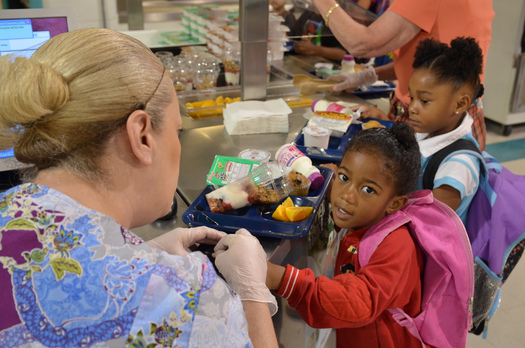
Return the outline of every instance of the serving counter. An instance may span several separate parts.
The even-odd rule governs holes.
[[[282,145],[293,141],[307,121],[303,116],[310,106],[299,106],[291,108],[293,112],[289,116],[289,133],[281,133],[245,135],[229,135],[225,130],[222,117],[213,117],[197,119],[182,114],[184,131],[180,135],[182,150],[180,165],[180,173],[176,199],[178,207],[176,216],[173,220],[157,221],[147,226],[132,230],[145,239],[151,239],[176,227],[183,227],[182,215],[193,201],[198,197],[206,186],[206,176],[216,155],[236,156],[244,149],[258,149],[268,151],[274,156],[277,149]],[[299,268],[311,267],[310,262],[307,257],[309,247],[312,242],[307,236],[299,239],[284,239],[264,237],[258,237],[268,255],[270,261],[281,265],[292,264]],[[278,298],[280,311],[273,317],[274,324],[281,347],[296,347],[305,346],[313,332],[287,303]],[[299,96],[299,90],[289,81],[272,85],[268,83],[267,100],[283,96]],[[366,100],[348,93],[338,95],[326,94],[319,94],[309,97],[313,99],[323,99],[342,100],[353,103],[383,105],[389,101],[385,100]],[[292,59],[283,61],[280,69],[285,69],[291,73],[304,73],[309,63]],[[200,95],[200,99],[205,98],[214,98],[224,92],[218,87],[206,96]],[[181,93],[178,101],[183,103],[189,96]],[[301,66],[298,62],[307,65]]]

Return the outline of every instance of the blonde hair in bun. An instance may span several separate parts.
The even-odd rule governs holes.
[[[92,28],[78,30],[56,36],[44,44],[28,59],[24,58],[0,57],[0,133],[0,148],[14,147],[15,156],[21,162],[33,165],[34,174],[41,170],[49,168],[68,168],[93,179],[100,175],[99,160],[110,137],[122,128],[131,112],[142,108],[150,115],[154,129],[160,128],[165,110],[171,99],[170,91],[173,87],[170,80],[164,78],[164,69],[159,59],[141,42],[127,35],[109,29]]]
[[[17,57],[12,64],[8,59],[0,60],[0,71],[2,71],[2,82],[3,86],[0,90],[0,104],[2,107],[0,110],[0,124],[2,128],[10,129],[18,125],[29,125],[34,123],[40,118],[53,113],[57,109],[63,106],[67,101],[69,97],[68,87],[61,75],[51,68],[34,61],[29,60],[23,57]],[[7,138],[1,137],[2,149],[11,146]],[[25,88],[19,88],[19,86],[25,86]],[[28,99],[32,103],[26,103]],[[7,144],[2,143],[7,140]],[[16,90],[16,94],[12,93]]]

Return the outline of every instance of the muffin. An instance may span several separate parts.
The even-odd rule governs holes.
[[[297,172],[291,171],[293,172],[290,172],[291,179],[292,177],[293,189],[291,195],[303,196],[307,196],[310,188],[311,183],[309,179],[303,175]]]

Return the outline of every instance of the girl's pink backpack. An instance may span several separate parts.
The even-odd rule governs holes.
[[[408,227],[416,243],[420,246],[425,264],[422,276],[422,312],[413,319],[399,308],[388,309],[397,323],[405,327],[424,344],[440,348],[450,348],[466,347],[467,335],[471,327],[473,295],[474,291],[474,268],[472,251],[467,233],[462,222],[454,211],[446,205],[434,199],[431,191],[423,190],[410,194],[408,203],[400,210],[389,215],[367,231],[360,242],[359,253],[359,261],[362,268],[366,265],[377,247],[390,232],[403,225]]]

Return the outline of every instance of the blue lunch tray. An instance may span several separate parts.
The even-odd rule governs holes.
[[[369,86],[364,89],[358,88],[348,93],[352,94],[364,98],[364,99],[376,97],[385,97],[389,96],[391,92],[395,90],[396,86],[397,85],[390,81],[384,81],[388,86]],[[309,70],[308,73],[316,77],[316,70]],[[327,79],[328,75],[323,73],[323,76],[317,78]],[[293,41],[292,44],[293,46]]]
[[[359,88],[351,92],[349,92],[353,94],[364,98],[375,96],[386,96],[390,94],[391,92],[395,90],[396,86],[395,84],[389,81],[383,81],[389,86],[370,86],[365,88],[367,89],[363,90]]]
[[[326,194],[327,189],[334,174],[331,170],[323,167],[318,167],[325,180],[322,187],[318,189],[309,191],[308,196],[289,196],[292,200],[295,206],[313,206],[313,213],[306,219],[294,222],[284,222],[278,221],[272,218],[273,213],[279,204],[283,202],[285,198],[276,203],[266,204],[259,204],[229,211],[225,213],[212,213],[206,200],[205,195],[213,190],[213,186],[207,186],[203,191],[184,213],[182,217],[184,223],[192,227],[199,226],[208,226],[226,232],[234,233],[239,229],[244,228],[254,235],[268,237],[287,239],[301,238],[307,235],[311,227],[318,210]]]

